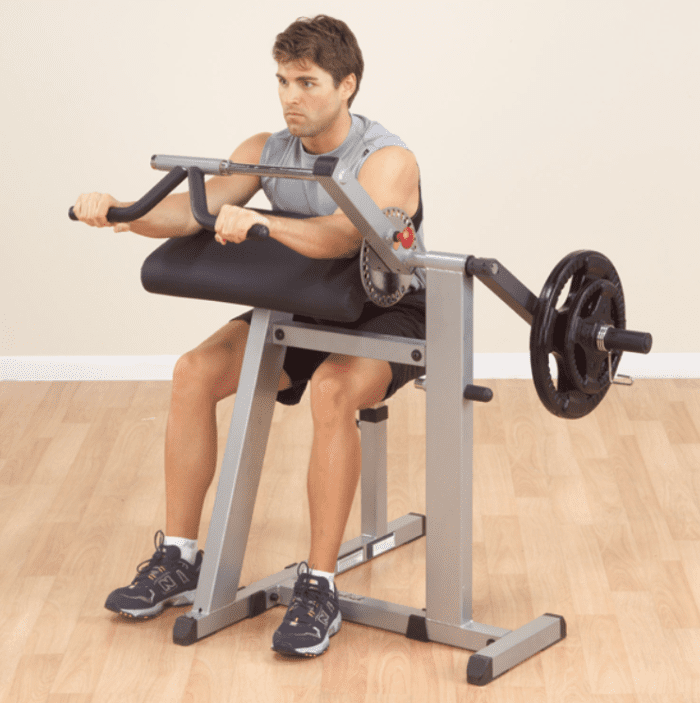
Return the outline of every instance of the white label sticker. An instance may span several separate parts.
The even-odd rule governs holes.
[[[388,537],[372,545],[372,556],[375,557],[384,552],[388,551],[396,546],[395,534],[393,534]]]
[[[336,573],[341,573],[360,564],[364,561],[364,553],[362,548],[338,560],[337,563],[337,569]]]

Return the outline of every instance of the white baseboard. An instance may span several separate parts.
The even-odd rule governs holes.
[[[67,381],[118,380],[122,381],[133,380],[171,380],[177,356],[98,356],[42,357],[27,356],[23,357],[0,357],[0,380],[25,381]]]
[[[103,356],[41,357],[26,356],[22,357],[0,357],[0,381],[150,380],[171,380],[177,356]],[[628,354],[623,356],[618,372],[637,378],[700,378],[700,353],[652,353],[648,355]],[[474,377],[478,379],[532,378],[528,353],[476,353],[474,361]]]

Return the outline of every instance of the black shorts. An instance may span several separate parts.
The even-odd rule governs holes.
[[[298,315],[293,315],[293,320],[304,323],[337,327],[342,329],[361,330],[377,333],[425,340],[426,328],[426,298],[424,290],[410,291],[396,304],[388,308],[379,307],[370,302],[365,303],[363,311],[358,320],[348,323],[325,321]],[[292,382],[292,387],[277,394],[277,401],[286,405],[294,405],[300,402],[308,382],[316,370],[330,354],[326,352],[289,347],[286,353],[283,367]],[[405,384],[425,373],[425,367],[389,362],[393,376],[384,399],[390,397]],[[253,310],[250,310],[233,319],[251,323]]]

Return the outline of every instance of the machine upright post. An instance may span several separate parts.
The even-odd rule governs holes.
[[[361,432],[362,467],[361,480],[361,531],[363,538],[368,537],[374,539],[385,536],[388,532],[387,511],[388,506],[387,493],[387,428],[388,408],[384,403],[375,408],[361,411],[359,424]]]
[[[207,541],[207,557],[204,561],[193,610],[195,617],[209,616],[235,600],[270,428],[286,349],[270,342],[272,322],[289,320],[292,315],[258,308],[254,311],[243,363],[230,431],[222,464],[219,483]]]
[[[459,627],[472,620],[472,464],[473,402],[463,398],[464,386],[473,382],[473,280],[456,267],[427,268],[426,462],[426,615],[430,634],[432,621]],[[433,622],[433,633],[440,626]]]

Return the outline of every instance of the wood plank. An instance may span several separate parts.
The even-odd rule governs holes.
[[[691,701],[693,669],[697,667],[688,666],[684,659],[676,638],[665,636],[651,593],[642,592],[618,592],[612,594],[618,622],[635,687],[635,692],[639,695],[648,695],[651,699],[676,696],[681,700]]]
[[[164,525],[162,454],[171,385],[163,382],[1,383],[3,405],[17,410],[0,414],[0,587],[5,595],[0,677],[0,702],[92,703],[96,701],[226,701],[398,702],[653,703],[700,701],[700,380],[637,381],[631,389],[615,388],[591,417],[569,422],[555,418],[540,406],[529,381],[479,381],[495,389],[494,403],[476,408],[474,462],[473,616],[481,622],[514,629],[546,611],[564,615],[569,629],[568,639],[515,668],[483,690],[466,686],[467,652],[439,644],[414,642],[400,635],[346,623],[323,658],[290,662],[270,651],[271,637],[285,613],[281,606],[184,649],[172,644],[172,626],[184,609],[171,609],[155,621],[139,624],[123,621],[102,607],[109,591],[132,581],[138,563],[153,554],[153,534]],[[306,503],[306,478],[312,429],[308,393],[298,406],[276,408],[243,571],[246,583],[308,556],[309,524]],[[425,510],[425,395],[408,386],[389,401],[389,517]],[[421,608],[425,603],[425,539],[337,577],[340,589]],[[217,412],[221,458],[235,398],[221,402]],[[351,539],[360,528],[360,507],[357,495],[345,535]],[[203,547],[216,484],[205,502],[200,543]]]
[[[3,700],[6,703],[27,703],[31,701],[44,701],[48,696],[62,659],[61,655],[35,655],[31,656],[23,656],[19,662],[13,679],[12,686],[7,695]]]

